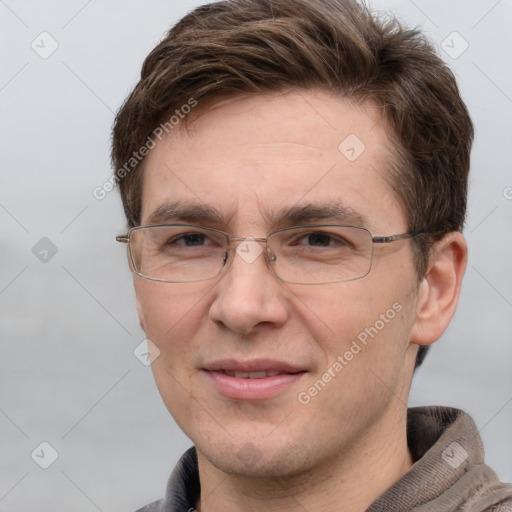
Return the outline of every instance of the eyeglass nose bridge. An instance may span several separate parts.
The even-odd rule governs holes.
[[[259,244],[264,244],[266,252],[266,261],[272,266],[273,262],[276,261],[277,257],[272,251],[268,244],[268,238],[254,237],[229,237],[228,248],[223,256],[224,266],[227,262],[229,253],[233,251],[234,246],[233,242],[240,242],[235,252],[239,256],[247,263],[253,263],[261,253],[265,252]],[[255,248],[254,243],[258,243],[258,249]],[[245,246],[242,244],[245,242]]]
[[[266,243],[268,239],[269,238],[251,237],[229,237],[229,240],[232,241],[248,241],[261,242]]]

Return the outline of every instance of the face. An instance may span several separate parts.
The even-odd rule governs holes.
[[[196,446],[200,455],[221,470],[241,475],[282,476],[309,469],[362,445],[369,436],[388,436],[398,416],[403,418],[415,352],[409,341],[414,322],[417,281],[409,239],[375,246],[371,271],[365,278],[342,283],[316,285],[290,284],[277,279],[262,252],[253,262],[236,254],[228,267],[214,280],[191,283],[162,283],[135,276],[135,286],[141,325],[161,353],[152,366],[158,388],[171,415]],[[236,237],[266,237],[269,232],[288,225],[278,215],[295,207],[341,205],[346,214],[323,218],[307,217],[301,224],[348,224],[366,227],[375,235],[399,234],[407,230],[406,217],[385,177],[392,158],[392,147],[377,107],[358,105],[324,93],[311,91],[274,95],[240,96],[205,106],[188,128],[172,132],[149,153],[144,170],[142,225],[154,222],[154,211],[165,211],[165,204],[205,205],[218,211],[220,218],[168,217],[168,222],[184,222],[220,229]]]

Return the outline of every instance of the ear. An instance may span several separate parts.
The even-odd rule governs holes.
[[[146,332],[144,316],[142,309],[142,307],[138,298],[136,298],[136,304],[137,314],[139,319],[139,323],[141,328],[144,332]]]
[[[433,246],[427,272],[420,286],[417,305],[416,320],[411,333],[411,342],[420,345],[429,345],[438,340],[449,324],[454,315],[460,294],[462,279],[465,272],[467,261],[467,245],[464,236],[458,232],[452,232],[447,234]]]

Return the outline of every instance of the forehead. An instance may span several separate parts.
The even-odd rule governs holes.
[[[146,223],[155,210],[165,210],[167,205],[193,203],[215,208],[221,215],[221,222],[248,222],[268,227],[279,220],[277,212],[293,207],[330,204],[354,213],[353,218],[369,219],[370,226],[379,209],[386,209],[390,224],[404,223],[402,212],[387,181],[387,170],[393,159],[393,150],[379,109],[369,104],[358,104],[321,92],[303,91],[269,95],[245,95],[211,101],[198,107],[190,123],[174,129],[158,143],[146,158],[144,169],[142,222]]]

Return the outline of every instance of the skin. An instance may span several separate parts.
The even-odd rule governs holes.
[[[158,388],[171,415],[197,448],[202,497],[195,506],[200,512],[339,510],[363,511],[413,464],[406,442],[406,408],[418,345],[432,344],[443,333],[454,312],[466,263],[466,245],[461,233],[450,233],[435,246],[426,276],[418,282],[409,239],[375,247],[371,272],[362,279],[344,283],[310,286],[285,283],[275,277],[262,255],[250,264],[236,256],[228,269],[215,280],[183,284],[158,283],[135,276],[137,307],[142,328],[161,352],[152,366]],[[175,129],[151,151],[144,166],[142,225],[161,204],[178,200],[204,203],[216,207],[226,216],[226,223],[200,222],[240,237],[264,237],[277,226],[268,223],[264,212],[304,204],[318,204],[337,200],[366,218],[366,226],[375,236],[407,232],[407,218],[385,178],[393,150],[378,109],[369,104],[358,105],[318,90],[282,94],[241,96],[211,102],[199,108],[187,129]],[[201,369],[206,363],[223,358],[251,359],[264,358],[284,360],[307,371],[298,382],[275,397],[264,401],[231,400],[219,394]],[[296,396],[311,387],[351,345],[361,331],[371,326],[397,302],[403,309],[307,404],[300,403]],[[352,163],[337,148],[351,132],[364,142],[366,150]],[[243,447],[255,456],[249,461],[240,455]]]

